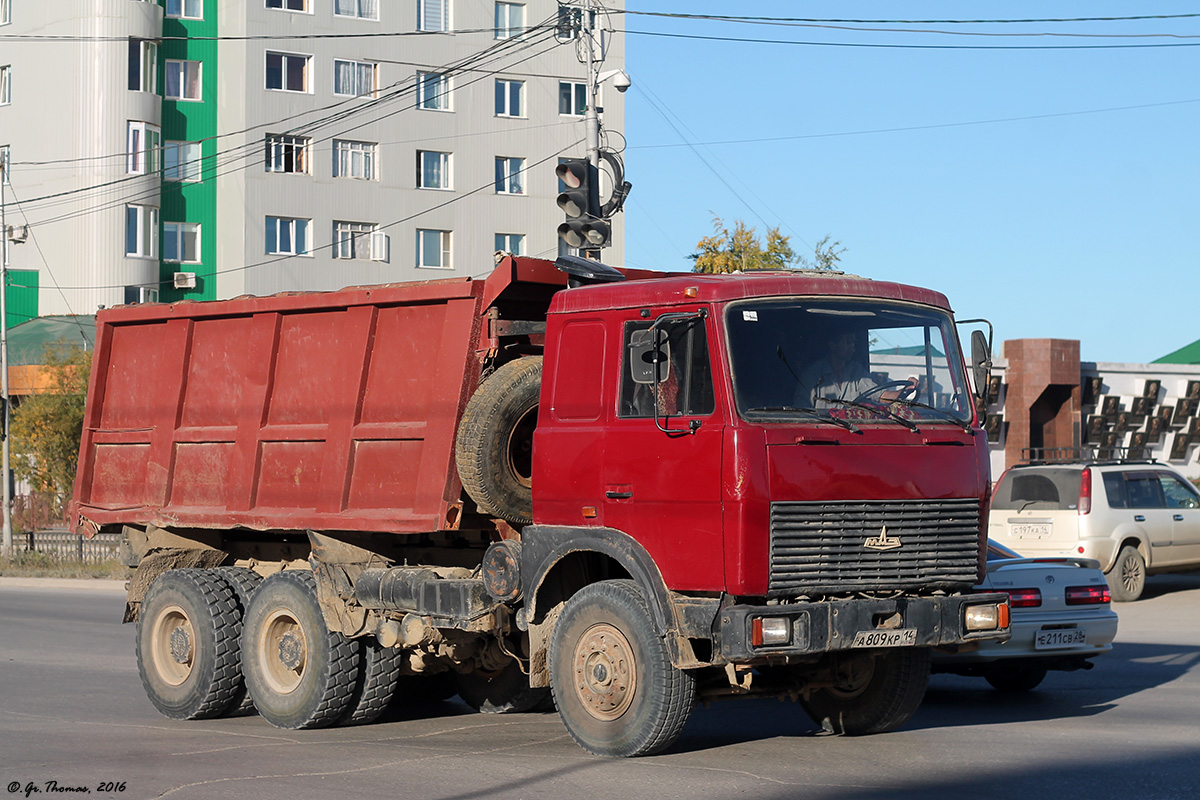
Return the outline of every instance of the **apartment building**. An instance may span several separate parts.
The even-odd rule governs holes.
[[[561,158],[583,156],[586,67],[558,22],[564,11],[555,0],[228,0],[0,0],[0,157],[8,159],[5,212],[9,238],[10,300],[24,315],[92,313],[99,305],[332,289],[348,285],[483,275],[491,269],[495,250],[548,257],[559,254],[556,166]],[[603,129],[624,130],[622,95],[606,86],[601,95]],[[602,32],[606,71],[625,66],[621,38]],[[606,260],[623,263],[623,225],[618,215]],[[612,19],[601,13],[596,27],[612,29]]]

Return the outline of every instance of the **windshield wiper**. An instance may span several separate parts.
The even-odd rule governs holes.
[[[793,413],[801,413],[815,420],[833,424],[855,433],[861,433],[860,429],[850,421],[825,415],[815,408],[787,406],[767,406],[748,409],[745,413],[755,413],[759,412],[766,413],[776,412]]]
[[[903,425],[914,432],[920,433],[918,426],[913,422],[899,415],[885,407],[877,407],[853,401],[835,398],[824,398],[825,402],[864,409],[872,412],[880,416],[885,416]]]
[[[944,410],[922,402],[900,398],[896,398],[892,402],[900,403],[909,407],[916,407],[928,410],[938,414],[960,426],[966,433],[971,434],[972,430],[971,424],[955,416]]]

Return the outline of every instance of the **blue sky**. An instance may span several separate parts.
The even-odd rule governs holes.
[[[1150,361],[1200,338],[1200,165],[1200,18],[1075,23],[860,25],[894,32],[770,26],[627,15],[614,18],[618,29],[678,34],[848,44],[935,45],[937,49],[747,43],[626,34],[627,68],[634,84],[626,95],[626,173],[634,188],[625,209],[628,266],[670,270],[691,269],[686,257],[712,228],[712,215],[744,220],[760,231],[778,224],[798,251],[808,251],[826,233],[844,244],[843,269],[868,277],[927,286],[946,293],[959,318],[985,316],[996,325],[996,340],[1042,337],[1079,339],[1084,361]],[[834,2],[627,0],[628,10],[780,17],[936,20],[1119,16],[1198,13],[1200,6],[1176,2]],[[1105,34],[1104,38],[1049,36],[965,36],[963,32]],[[944,48],[1071,46],[1082,49],[1000,50]],[[1161,44],[1188,46],[1097,49],[1095,45]],[[1196,38],[1134,37],[1134,33]]]

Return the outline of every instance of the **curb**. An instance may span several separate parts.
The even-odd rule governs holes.
[[[37,577],[8,577],[0,576],[0,589],[13,588],[28,588],[95,591],[118,592],[125,593],[126,580],[96,579],[41,578]]]

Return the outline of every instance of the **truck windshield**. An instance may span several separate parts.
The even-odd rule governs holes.
[[[879,302],[788,298],[772,298],[731,303],[725,313],[735,395],[739,412],[746,420],[787,421],[818,416],[830,419],[901,424],[908,426],[936,422],[968,426],[972,418],[972,401],[963,370],[956,334],[949,315],[932,309]]]

